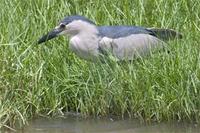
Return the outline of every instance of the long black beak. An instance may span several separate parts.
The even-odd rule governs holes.
[[[59,34],[60,33],[64,30],[59,28],[57,29],[55,29],[51,31],[39,39],[38,44],[40,44],[47,41],[52,39],[58,36]]]

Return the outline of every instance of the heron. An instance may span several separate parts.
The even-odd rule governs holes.
[[[175,39],[175,38],[179,39],[182,38],[182,34],[176,31],[171,29],[157,28],[148,28],[140,26],[123,25],[105,26],[100,26],[96,25],[93,21],[83,16],[77,15],[71,15],[73,16],[68,16],[61,20],[57,26],[52,30],[43,36],[39,39],[38,44],[40,44],[57,37],[63,35],[69,38],[69,49],[81,58],[87,60],[95,62],[99,60],[102,56],[106,56],[111,55],[119,61],[122,60],[133,60],[138,57],[149,54],[153,49],[162,48],[166,46],[166,41]]]

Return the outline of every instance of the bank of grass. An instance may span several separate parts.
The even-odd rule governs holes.
[[[88,1],[78,0],[72,1],[58,0],[11,0],[13,1],[2,0],[0,3],[0,75],[0,127],[5,126],[11,126],[16,123],[20,123],[21,126],[26,124],[27,120],[39,115],[50,116],[60,115],[64,112],[78,112],[86,116],[99,116],[114,115],[138,118],[142,120],[154,120],[158,121],[175,120],[181,120],[200,121],[200,56],[199,52],[200,48],[200,5],[199,0],[181,0],[177,1],[171,0],[136,0],[132,1],[128,0],[122,1],[112,0],[92,0]],[[169,41],[167,50],[154,53],[150,56],[139,59],[130,63],[118,63],[112,62],[108,64],[94,64],[80,59],[68,50],[68,44],[66,39],[60,38],[50,41],[44,45],[35,45],[38,38],[56,25],[60,19],[71,14],[78,14],[86,16],[94,20],[97,24],[108,25],[136,25],[150,27],[172,28],[183,33],[184,37],[182,40]]]

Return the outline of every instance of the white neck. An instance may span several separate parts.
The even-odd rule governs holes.
[[[79,56],[82,58],[90,60],[95,60],[98,55],[98,41],[99,43],[98,31],[95,25],[92,25],[85,22],[81,22],[78,26],[82,27],[81,28],[80,32],[77,34],[70,37],[70,49],[74,52]]]

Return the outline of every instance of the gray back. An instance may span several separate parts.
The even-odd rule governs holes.
[[[155,35],[152,31],[142,27],[136,26],[100,26],[98,27],[99,33],[99,35],[102,37],[107,37],[115,39],[116,38],[124,37],[134,34],[149,34],[155,36]]]

